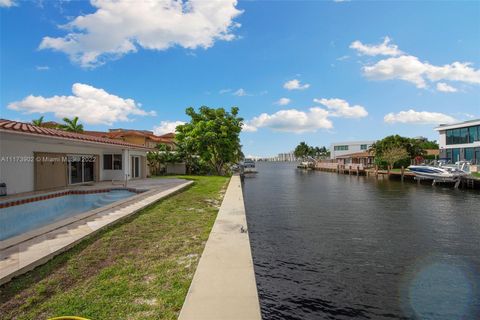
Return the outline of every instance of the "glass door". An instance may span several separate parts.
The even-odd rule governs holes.
[[[76,156],[68,156],[68,166],[69,178],[70,184],[75,184],[89,182],[94,181],[94,168],[95,170],[94,162],[90,160],[94,158],[92,156],[74,155]]]
[[[73,156],[69,157],[69,168],[70,184],[82,183],[83,181],[83,164],[80,156]]]
[[[83,182],[87,182],[94,181],[94,162],[92,161],[83,161],[83,167],[84,177]]]
[[[139,178],[140,176],[140,157],[138,156],[132,156],[131,167],[131,177],[134,178]]]

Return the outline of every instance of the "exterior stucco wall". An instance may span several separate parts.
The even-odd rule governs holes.
[[[122,150],[121,146],[118,147],[105,145],[92,145],[65,140],[36,137],[5,133],[0,133],[0,183],[3,182],[7,184],[7,190],[9,194],[34,191],[34,152],[40,152],[91,155],[99,155],[100,180],[125,180],[125,174],[130,173],[130,160],[129,155],[136,155],[145,156],[146,151],[138,150]],[[103,154],[119,154],[123,154],[123,161],[122,170],[103,170]]]
[[[361,145],[367,145],[367,149],[376,141],[351,141],[349,142],[343,142],[333,143],[330,148],[331,155],[331,159],[335,159],[339,156],[340,156],[366,151],[361,149]],[[339,150],[335,151],[335,146],[346,146],[344,145],[348,145],[348,150]]]

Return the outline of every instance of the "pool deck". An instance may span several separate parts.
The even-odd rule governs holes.
[[[233,176],[230,182],[220,209],[196,271],[178,320],[261,320],[261,316],[249,238],[240,176]]]
[[[7,241],[3,241],[3,249],[0,249],[0,285],[9,281],[14,277],[29,271],[51,259],[55,256],[67,250],[85,238],[118,221],[134,214],[146,207],[187,187],[194,182],[180,179],[142,179],[128,182],[128,188],[136,188],[148,191],[94,210],[80,214],[45,227],[45,232],[38,234],[24,234],[10,245]],[[112,188],[112,182],[101,182],[94,185],[73,187],[76,190],[84,190]],[[122,186],[114,185],[118,188]]]

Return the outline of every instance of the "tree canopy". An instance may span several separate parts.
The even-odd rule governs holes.
[[[83,124],[81,124],[78,122],[79,118],[77,117],[72,118],[74,119],[64,118],[63,117],[64,124],[59,125],[59,129],[67,131],[72,132],[82,133],[84,131],[83,126]]]
[[[176,140],[179,152],[186,158],[197,157],[212,170],[217,174],[225,174],[227,166],[240,160],[243,156],[239,137],[243,123],[243,118],[238,116],[238,107],[232,107],[230,113],[223,108],[210,108],[206,106],[201,106],[198,111],[191,107],[186,109],[186,114],[191,118],[190,122],[183,125],[177,126]]]
[[[380,140],[375,142],[371,147],[371,149],[374,153],[376,157],[382,159],[384,152],[393,148],[394,147],[399,147],[404,148],[407,152],[407,157],[413,158],[417,156],[422,156],[426,154],[425,148],[422,147],[422,141],[417,139],[407,138],[409,137],[403,137],[399,135],[392,135]]]
[[[326,148],[325,146],[321,147],[316,147],[310,146],[303,141],[297,145],[297,146],[294,151],[294,154],[296,158],[317,157],[327,157],[331,154],[330,153]]]
[[[404,159],[408,158],[409,155],[406,149],[402,146],[392,146],[382,151],[384,152],[382,154],[382,159],[391,167],[389,168],[393,168],[395,163]]]
[[[42,126],[43,124],[44,116],[41,116],[40,118],[32,120],[32,122],[31,123],[36,126]]]

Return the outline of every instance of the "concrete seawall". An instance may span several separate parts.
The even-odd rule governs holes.
[[[240,176],[233,176],[230,182],[217,217],[204,250],[179,317],[179,320],[260,320],[261,316],[248,232],[242,230],[247,229],[246,215],[243,200]]]

